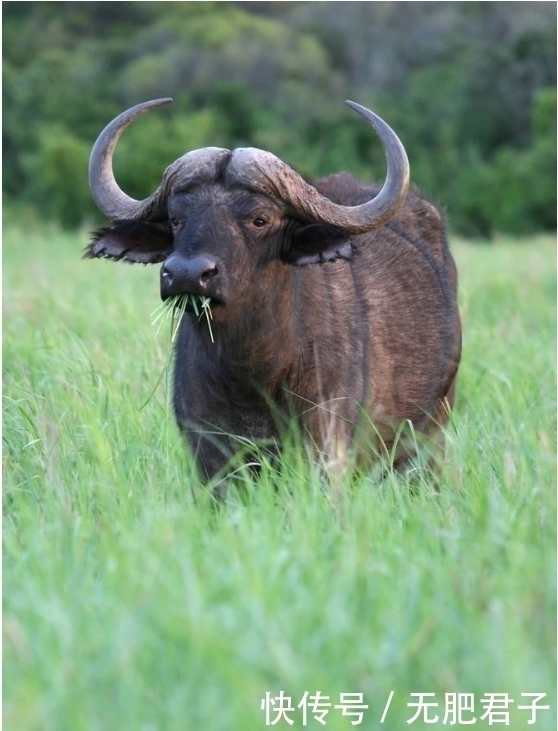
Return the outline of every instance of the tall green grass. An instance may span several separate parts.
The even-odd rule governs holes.
[[[288,455],[279,475],[266,467],[258,478],[246,477],[247,494],[216,511],[203,493],[193,500],[194,473],[171,417],[165,373],[170,335],[149,325],[158,303],[158,269],[79,260],[86,237],[28,224],[4,226],[3,624],[4,638],[4,725],[11,731],[189,731],[249,731],[266,728],[262,699],[285,692],[295,708],[293,728],[303,727],[301,697],[321,691],[332,704],[324,728],[344,731],[356,719],[335,708],[341,693],[362,693],[366,705],[360,729],[441,728],[448,693],[474,694],[476,728],[490,725],[481,701],[490,693],[509,694],[509,728],[550,730],[556,727],[555,618],[555,414],[555,254],[553,242],[545,238],[488,245],[454,244],[460,277],[465,351],[440,494],[425,489],[412,496],[397,479],[348,488],[342,512],[296,452]],[[428,718],[439,715],[438,724],[407,723],[416,713],[414,693],[433,693]],[[546,693],[534,727],[522,693]],[[323,729],[308,710],[307,727]],[[393,696],[382,725],[381,720],[391,691]],[[275,728],[291,727],[282,719]]]

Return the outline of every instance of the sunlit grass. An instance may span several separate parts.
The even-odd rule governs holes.
[[[415,713],[410,693],[434,693],[442,723],[445,693],[472,693],[476,699],[476,727],[483,728],[481,697],[494,692],[510,694],[510,729],[529,729],[522,693],[545,693],[550,711],[539,711],[535,730],[548,731],[556,727],[555,663],[556,407],[555,249],[551,239],[478,246],[459,243],[455,248],[460,273],[465,352],[439,493],[425,488],[410,495],[405,482],[391,475],[381,483],[368,478],[346,487],[341,509],[302,450],[292,445],[279,466],[262,457],[259,474],[238,470],[239,493],[233,490],[219,510],[200,487],[169,408],[168,383],[159,377],[169,360],[170,334],[149,325],[159,297],[157,269],[79,260],[86,237],[39,227],[4,227],[4,319],[3,536],[4,728],[25,731],[167,730],[255,731],[266,726],[260,700],[283,689],[295,707],[293,728],[303,727],[299,703],[305,691],[331,696],[325,729],[352,729],[351,720],[333,707],[344,692],[361,692],[367,705],[360,728],[399,731]],[[391,690],[395,692],[383,727],[379,722]],[[308,714],[308,728],[324,728]],[[410,728],[427,728],[417,719]]]

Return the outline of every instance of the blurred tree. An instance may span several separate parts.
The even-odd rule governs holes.
[[[87,167],[90,150],[85,142],[58,125],[42,125],[38,137],[38,149],[23,158],[23,164],[28,178],[28,200],[40,209],[47,210],[49,217],[60,221],[64,226],[71,227],[77,226],[83,221],[85,213],[92,210],[90,195],[84,173]]]
[[[227,147],[252,145],[270,149],[310,177],[345,168],[365,178],[381,178],[385,167],[378,139],[341,101],[350,97],[377,110],[400,134],[409,152],[413,181],[446,206],[453,226],[461,232],[489,234],[499,229],[517,233],[556,225],[555,159],[556,15],[555,3],[329,2],[256,3],[174,2],[8,2],[3,4],[3,105],[4,191],[7,199],[33,203],[43,215],[57,217],[72,226],[93,211],[87,190],[87,154],[103,125],[124,108],[149,98],[174,96],[173,107],[142,119],[124,137],[117,151],[116,168],[121,184],[135,196],[145,196],[159,181],[164,166],[186,150],[210,144]]]

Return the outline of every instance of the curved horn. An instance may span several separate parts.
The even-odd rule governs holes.
[[[97,139],[92,150],[89,163],[89,185],[92,196],[96,204],[105,216],[113,220],[120,219],[132,219],[141,217],[156,204],[158,188],[150,197],[141,201],[135,200],[122,191],[115,180],[112,164],[112,159],[115,147],[124,130],[139,116],[151,109],[171,102],[172,98],[163,98],[142,103],[131,108],[119,115],[106,126]]]
[[[345,206],[337,204],[321,194],[290,167],[272,154],[251,148],[234,150],[232,164],[234,177],[248,185],[256,186],[264,192],[278,197],[290,203],[296,211],[313,220],[335,226],[350,234],[359,234],[380,226],[395,214],[405,199],[408,190],[410,173],[408,159],[403,145],[393,130],[379,117],[369,110],[351,101],[347,101],[348,105],[364,117],[374,127],[383,145],[387,163],[387,177],[381,190],[371,201],[355,206]]]
[[[365,230],[382,225],[395,214],[404,201],[408,190],[410,179],[410,168],[408,159],[404,146],[393,130],[377,115],[368,109],[347,99],[348,105],[367,120],[374,128],[380,138],[385,153],[387,166],[387,175],[383,186],[379,194],[372,200],[360,206],[349,208],[349,219],[354,220],[356,225],[363,225]]]

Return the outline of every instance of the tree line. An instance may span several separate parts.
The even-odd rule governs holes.
[[[120,142],[114,163],[118,180],[129,194],[144,198],[159,182],[164,167],[185,151],[208,145],[226,147],[253,146],[271,150],[309,178],[344,169],[364,179],[380,179],[384,173],[383,152],[373,132],[342,101],[348,97],[375,110],[398,132],[408,151],[413,182],[446,209],[452,229],[463,235],[488,237],[499,232],[519,235],[556,228],[556,7],[554,2],[51,2],[4,2],[3,7],[3,166],[5,199],[9,207],[26,208],[71,227],[97,216],[87,188],[87,163],[92,144],[103,126],[126,107],[148,99],[172,95],[174,104],[137,122]]]

